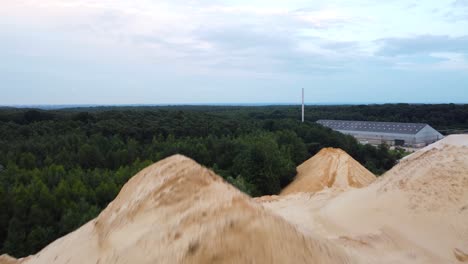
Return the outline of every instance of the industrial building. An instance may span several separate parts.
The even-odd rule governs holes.
[[[444,136],[436,130],[427,124],[421,123],[406,123],[384,122],[356,121],[328,120],[320,120],[316,122],[341,133],[354,136],[360,143],[375,145],[386,144],[392,146],[401,146],[417,148],[423,147],[433,143],[443,138]]]

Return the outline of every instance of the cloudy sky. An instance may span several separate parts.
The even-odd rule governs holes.
[[[441,102],[468,103],[468,0],[307,0],[276,1],[272,0],[83,0],[0,0],[0,104],[137,104],[210,103],[290,103],[300,100],[300,88],[306,88],[306,101],[310,103],[414,102]]]

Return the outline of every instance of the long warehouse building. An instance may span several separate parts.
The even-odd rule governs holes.
[[[316,122],[341,133],[354,136],[360,143],[376,145],[385,144],[392,146],[402,146],[420,148],[433,143],[443,138],[444,136],[436,130],[427,124],[421,123],[406,123],[384,122],[358,121],[328,120],[320,120]]]

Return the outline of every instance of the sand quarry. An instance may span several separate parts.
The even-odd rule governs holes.
[[[123,188],[115,200],[96,218],[77,230],[57,240],[35,255],[17,260],[5,255],[0,257],[0,264],[101,263],[468,263],[468,135],[462,136],[451,136],[409,156],[381,177],[377,178],[343,151],[335,149],[325,149],[300,166],[295,180],[278,195],[253,199],[234,188],[212,172],[188,158],[178,155],[168,158],[150,166],[133,177]]]

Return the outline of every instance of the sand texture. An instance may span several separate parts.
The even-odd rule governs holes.
[[[392,169],[378,179],[340,149],[325,149],[299,167],[296,179],[278,196],[269,196],[253,199],[243,194],[209,170],[178,154],[154,164],[134,176],[123,188],[115,200],[96,218],[74,232],[59,239],[35,255],[22,259],[16,260],[5,255],[0,257],[0,264],[100,263],[326,263],[468,263],[468,136],[450,136],[404,159]]]
[[[116,199],[96,218],[74,232],[54,242],[37,254],[17,261],[0,259],[0,263],[48,264],[57,263],[79,264],[88,263],[261,263],[358,263],[355,259],[343,249],[312,233],[304,233],[293,225],[256,202],[225,182],[217,175],[185,157],[177,155],[159,162],[145,169],[132,178],[123,188]]]
[[[313,157],[302,164],[297,169],[297,175],[294,181],[281,192],[281,195],[286,195],[303,192],[310,193],[314,193],[322,190],[326,188],[346,188],[350,187],[359,188],[366,186],[373,182],[376,178],[374,175],[345,152],[341,149],[325,148]]]
[[[373,263],[457,263],[468,262],[468,136],[450,136],[434,145],[420,151],[403,160],[391,170],[367,187],[340,192],[329,189],[313,194],[296,194],[262,202],[266,207],[305,230],[313,230],[321,236],[329,239]]]

